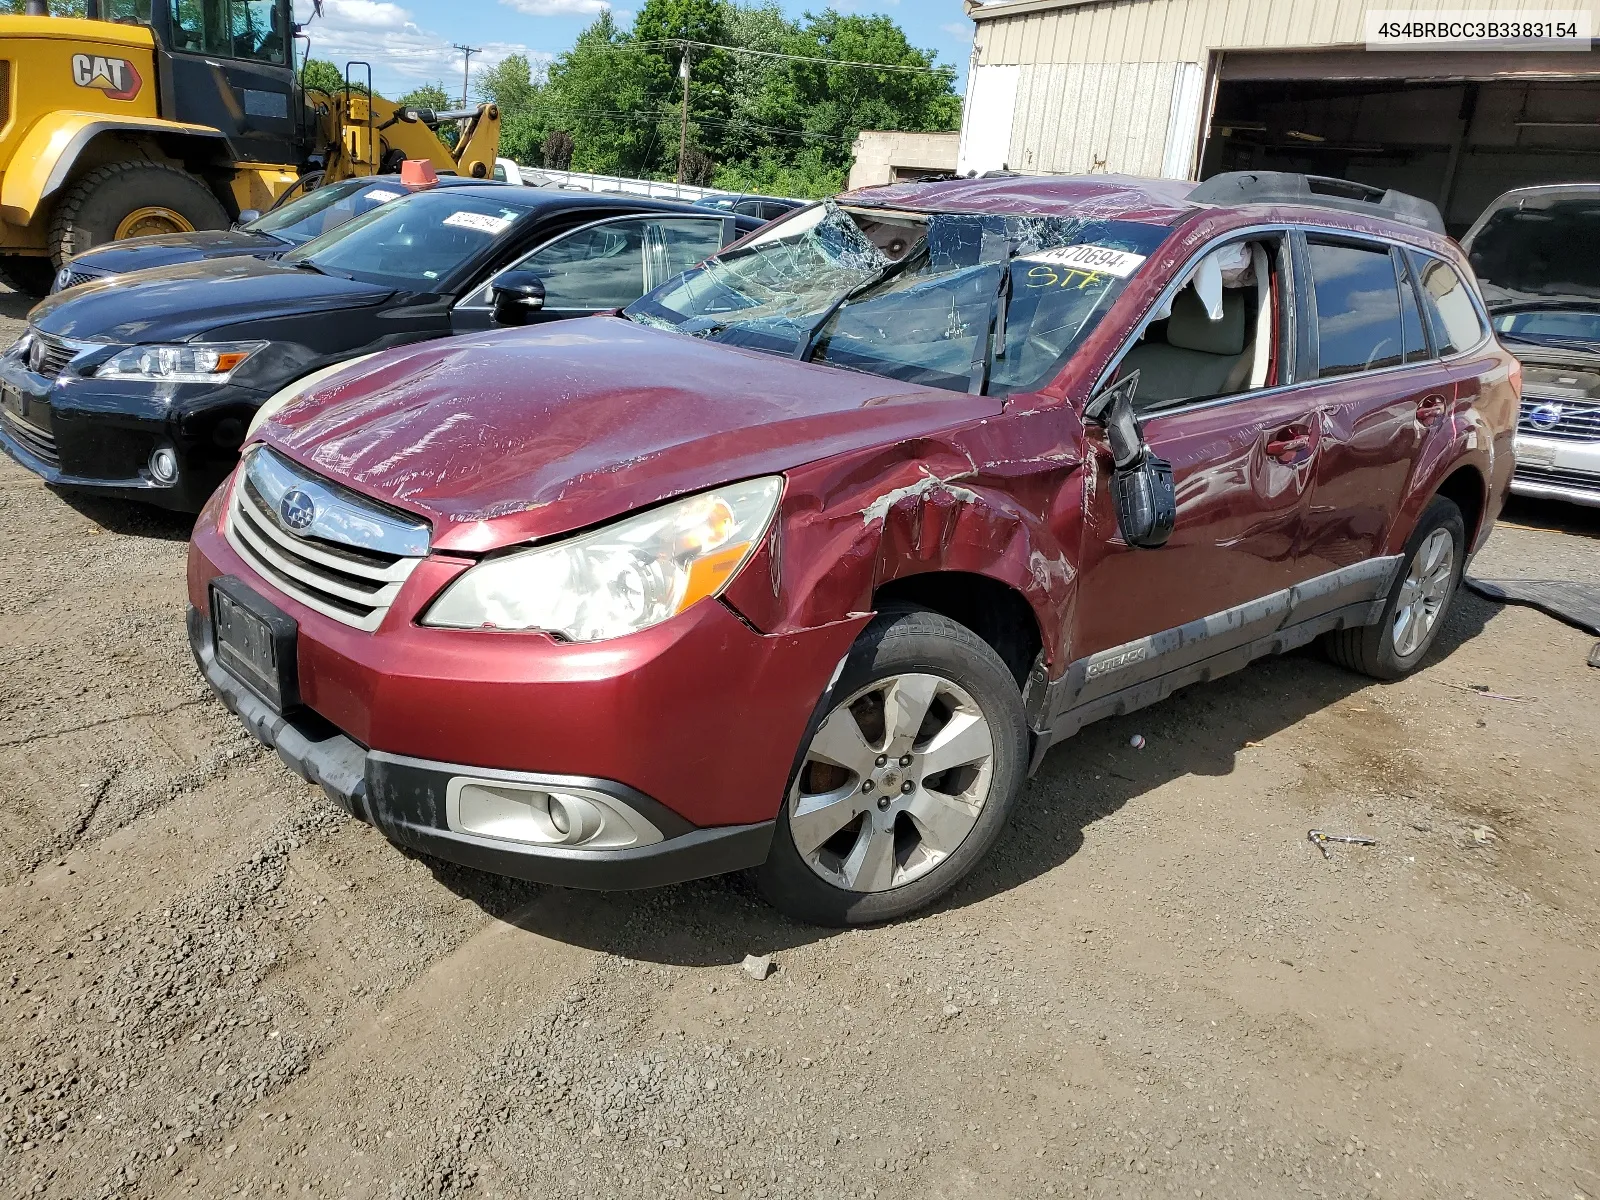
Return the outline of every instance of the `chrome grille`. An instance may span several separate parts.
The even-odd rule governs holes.
[[[235,551],[270,585],[308,608],[368,633],[380,625],[402,586],[429,549],[429,528],[415,518],[386,508],[320,478],[263,447],[249,454],[236,479],[224,530]],[[285,498],[295,494],[314,514],[303,529],[290,529],[282,516]]]
[[[1571,469],[1555,467],[1539,467],[1527,466],[1519,462],[1514,470],[1516,479],[1583,489],[1600,493],[1600,474]]]
[[[0,410],[0,422],[8,433],[29,453],[52,468],[59,468],[59,458],[56,441],[52,434],[25,421],[9,411]]]
[[[1534,436],[1573,441],[1600,441],[1600,402],[1524,395],[1522,400],[1517,432]]]
[[[54,337],[34,330],[31,334],[36,345],[42,349],[42,353],[36,360],[30,352],[28,363],[30,370],[43,377],[53,379],[58,377],[71,360],[88,348],[88,344]]]

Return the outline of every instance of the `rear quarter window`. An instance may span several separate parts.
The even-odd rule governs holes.
[[[1419,256],[1418,271],[1423,299],[1440,353],[1446,355],[1470,349],[1482,340],[1486,332],[1468,286],[1450,265],[1439,260]]]

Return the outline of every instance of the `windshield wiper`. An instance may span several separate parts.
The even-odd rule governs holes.
[[[1558,335],[1545,335],[1502,331],[1498,335],[1505,339],[1527,344],[1556,349],[1577,349],[1592,353],[1600,353],[1600,340],[1585,338],[1571,338]]]
[[[307,259],[295,260],[292,265],[294,269],[301,270],[308,270],[318,274],[325,275],[329,273]]]

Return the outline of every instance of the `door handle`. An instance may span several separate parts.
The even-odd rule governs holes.
[[[1432,394],[1419,401],[1417,408],[1417,418],[1420,423],[1426,426],[1431,426],[1438,423],[1444,416],[1446,405],[1445,397],[1440,394]]]
[[[1295,465],[1309,458],[1313,442],[1311,435],[1293,427],[1289,427],[1278,431],[1270,436],[1265,445],[1265,454],[1285,465]]]

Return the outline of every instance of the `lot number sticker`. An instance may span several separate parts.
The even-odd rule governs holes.
[[[1120,278],[1127,278],[1145,261],[1146,256],[1092,244],[1082,244],[1023,256],[1022,261],[1041,263],[1080,272],[1111,275]]]
[[[473,212],[462,211],[452,214],[443,221],[443,225],[468,229],[493,235],[497,235],[506,229],[511,222],[508,218]]]
[[[366,192],[366,198],[382,203],[402,198],[402,193],[379,189],[374,189]]]

